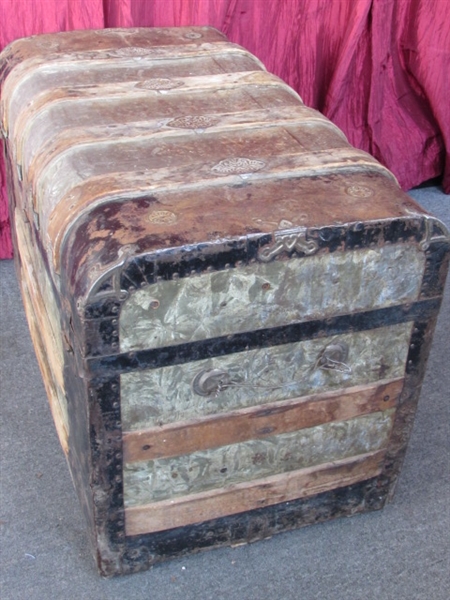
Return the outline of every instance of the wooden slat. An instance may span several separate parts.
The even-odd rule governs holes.
[[[61,331],[57,331],[57,321],[59,317],[55,309],[51,311],[52,307],[51,298],[42,295],[42,289],[46,290],[44,278],[46,274],[37,250],[33,260],[30,244],[30,240],[25,229],[26,225],[16,209],[15,222],[18,245],[16,249],[20,257],[21,275],[19,282],[30,332],[48,398],[51,411],[61,446],[67,456],[69,449],[68,439],[69,429],[66,411],[64,387],[64,362],[61,338]]]
[[[139,431],[125,432],[123,436],[124,462],[127,463],[188,454],[192,452],[293,431],[314,426],[333,421],[341,421],[394,407],[403,386],[403,378],[389,381],[382,381],[375,384],[360,386],[278,402],[231,412],[224,415],[209,417],[194,421],[173,424]]]
[[[126,535],[130,536],[166,530],[197,523],[296,499],[310,496],[330,490],[350,485],[376,476],[380,473],[385,452],[379,451],[355,457],[275,476],[196,494],[143,506],[125,509],[125,525]]]

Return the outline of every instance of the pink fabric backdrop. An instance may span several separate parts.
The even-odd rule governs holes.
[[[0,48],[17,38],[38,33],[87,28],[146,26],[212,25],[224,32],[231,40],[242,45],[259,57],[270,71],[275,73],[297,90],[306,104],[317,108],[343,129],[352,144],[369,152],[394,172],[403,188],[408,189],[428,179],[442,175],[445,192],[450,193],[450,27],[448,0],[0,0]],[[0,198],[0,257],[10,257],[12,253],[7,216],[4,171],[0,163],[2,194]]]

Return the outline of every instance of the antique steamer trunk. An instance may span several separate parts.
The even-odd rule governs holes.
[[[382,507],[392,493],[406,449],[448,266],[449,236],[444,226],[402,193],[393,176],[370,156],[351,147],[341,132],[319,113],[306,107],[289,87],[266,71],[257,59],[210,28],[85,31],[47,35],[13,42],[2,54],[2,115],[17,266],[31,331],[58,432],[89,527],[98,567],[103,575],[134,572],[159,561],[209,547],[248,542],[303,525]]]

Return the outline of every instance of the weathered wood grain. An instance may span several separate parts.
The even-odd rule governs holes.
[[[208,417],[194,421],[187,421],[150,429],[123,433],[124,463],[176,456],[192,452],[293,431],[333,421],[341,421],[366,414],[389,409],[395,407],[403,385],[403,378],[392,381],[384,381],[369,385],[363,385],[327,393],[320,393],[301,398],[278,402],[232,412],[224,415]]]
[[[16,212],[15,227],[19,247],[17,248],[21,267],[20,272],[22,276],[20,280],[21,291],[30,331],[47,394],[53,418],[61,445],[66,455],[69,449],[68,444],[69,428],[66,395],[64,381],[64,357],[61,327],[59,321],[59,313],[44,264],[41,256],[30,247],[30,235],[22,216]]]
[[[309,496],[333,489],[350,485],[375,476],[380,473],[385,451],[379,451],[355,458],[353,458],[266,478],[262,480],[238,484],[219,490],[215,490],[139,507],[132,507],[125,510],[125,524],[126,534],[130,536],[171,529],[190,524],[197,523],[266,506]]]

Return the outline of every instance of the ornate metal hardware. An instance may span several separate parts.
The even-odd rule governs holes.
[[[204,396],[217,396],[220,392],[228,387],[231,383],[231,379],[229,375],[226,371],[219,369],[212,369],[210,370],[202,370],[197,374],[192,383],[192,389],[197,395]]]
[[[269,385],[270,384],[249,383],[233,380],[228,372],[222,369],[202,369],[195,377],[192,383],[192,389],[195,394],[206,397],[216,397],[223,391],[230,388],[248,388],[255,389],[274,390],[293,385],[297,381],[292,381],[281,384]],[[334,342],[324,347],[312,369],[318,369],[334,371],[350,374],[352,371],[351,367],[345,363],[348,357],[349,348],[345,342]]]
[[[307,240],[305,230],[300,231],[279,233],[275,233],[275,240],[273,244],[261,248],[258,253],[258,259],[263,262],[268,262],[283,252],[289,252],[296,251],[308,255],[314,254],[318,249],[318,243],[314,240]]]
[[[320,354],[315,366],[323,370],[332,370],[350,374],[353,369],[344,362],[348,359],[349,347],[345,342],[340,341],[338,342],[334,342],[326,346]]]

